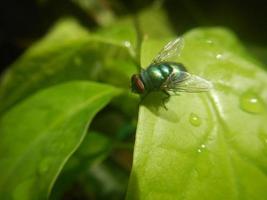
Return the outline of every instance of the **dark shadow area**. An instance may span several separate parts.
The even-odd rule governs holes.
[[[72,16],[76,18],[82,23],[91,29],[97,28],[96,14],[95,7],[91,10],[85,10],[78,6],[75,1],[53,0],[34,0],[24,1],[10,0],[2,2],[0,9],[0,72],[13,62],[35,41],[42,37],[53,24],[60,18],[64,16]],[[261,47],[267,45],[267,41],[266,37],[267,31],[267,24],[266,15],[267,5],[265,1],[258,0],[250,1],[239,1],[222,0],[214,1],[210,0],[206,1],[188,0],[179,1],[173,0],[161,1],[177,34],[181,34],[192,28],[202,26],[225,26],[231,29],[245,42],[254,46]],[[137,12],[151,5],[155,1],[151,0],[140,1],[142,0],[118,0],[110,2],[105,0],[100,0],[100,5],[109,10],[116,16],[122,16]],[[255,49],[256,53],[260,50],[259,54],[263,53],[260,47]]]
[[[189,0],[185,0],[179,1],[172,0],[164,2],[168,12],[169,16],[174,26],[173,26],[177,32],[183,32],[188,30],[197,26],[224,26],[229,28],[238,34],[241,39],[250,43],[255,43],[259,45],[266,45],[267,43],[266,35],[267,31],[267,26],[266,15],[267,5],[265,1],[258,0],[252,1],[237,1],[219,0],[215,1],[209,0],[205,1]]]
[[[88,27],[95,27],[96,24],[92,16],[88,14],[71,1],[57,0],[53,1],[51,0],[43,1],[33,0],[25,1],[10,0],[1,2],[0,13],[0,72],[2,72],[6,67],[12,63],[29,47],[36,41],[42,37],[56,21],[65,16],[72,16],[78,19],[82,23]]]
[[[172,108],[168,103],[172,97],[170,96],[167,100],[166,98],[166,94],[163,94],[165,93],[158,91],[160,92],[152,92],[148,95],[142,100],[142,104],[148,108],[151,112],[157,116],[160,116],[161,118],[171,122],[175,122],[175,123],[179,122],[179,118],[176,114],[172,109]]]

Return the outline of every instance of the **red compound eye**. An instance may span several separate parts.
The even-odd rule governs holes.
[[[132,79],[132,88],[133,92],[142,93],[144,93],[145,89],[144,85],[142,81],[138,75],[136,74],[134,74],[131,79]]]

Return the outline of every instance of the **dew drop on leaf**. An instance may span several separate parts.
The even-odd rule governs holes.
[[[203,144],[200,146],[200,149],[199,147],[197,151],[200,153],[203,152],[206,147],[206,146],[207,145]]]
[[[201,119],[197,114],[191,113],[189,117],[189,121],[192,125],[197,127],[201,125]]]
[[[124,46],[128,48],[131,47],[131,43],[129,41],[125,41],[124,44]]]
[[[207,42],[205,43],[211,44],[215,43],[211,40],[209,39],[205,41]]]
[[[257,114],[263,112],[264,110],[264,105],[262,101],[256,94],[250,93],[245,93],[241,96],[240,101],[240,105],[241,109],[249,113]]]
[[[224,55],[222,54],[217,54],[216,57],[216,59],[221,60],[225,59],[224,58]]]

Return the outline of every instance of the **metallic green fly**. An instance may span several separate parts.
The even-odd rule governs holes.
[[[171,59],[179,56],[184,44],[183,38],[178,38],[166,44],[153,60],[151,64],[145,69],[141,70],[140,74],[134,74],[131,79],[131,88],[133,92],[144,95],[144,96],[153,91],[161,91],[165,93],[168,97],[172,94],[177,94],[180,92],[184,92],[195,93],[208,91],[212,87],[212,83],[198,76],[191,74],[186,70],[185,66],[181,63],[172,62]]]

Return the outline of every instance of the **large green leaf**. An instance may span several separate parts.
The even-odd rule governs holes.
[[[267,75],[248,54],[236,38],[229,31],[219,28],[210,28],[208,29],[198,29],[191,31],[185,35],[185,46],[178,61],[184,63],[189,72],[204,77],[213,83],[214,88],[207,93],[195,94],[188,94],[182,93],[178,96],[172,96],[167,104],[168,111],[161,106],[161,95],[156,93],[148,95],[140,109],[134,155],[134,159],[127,199],[185,199],[189,200],[198,199],[234,200],[241,199],[267,199],[267,101]],[[143,67],[147,66],[153,57],[166,41],[158,41],[148,40],[143,43],[142,54],[142,61]]]
[[[5,200],[14,199],[26,200],[31,199],[46,199],[57,177],[63,166],[71,155],[78,147],[86,134],[89,123],[97,112],[105,105],[109,102],[112,97],[118,94],[118,90],[110,86],[87,82],[78,81],[80,82],[72,82],[52,87],[37,93],[14,107],[0,118],[0,131],[1,135],[0,146],[0,198]]]
[[[72,19],[65,19],[56,24],[54,28],[40,41],[34,45],[19,59],[10,67],[2,77],[0,83],[0,112],[8,110],[12,106],[40,89],[45,88],[60,83],[73,80],[95,80],[112,84],[124,88],[128,90],[129,78],[136,69],[132,54],[134,44],[132,45],[134,34],[131,24],[123,23],[114,24],[114,26],[104,30],[97,34],[89,34],[87,30]],[[117,36],[114,40],[105,36],[110,32],[115,32]],[[126,42],[127,35],[129,37]]]

